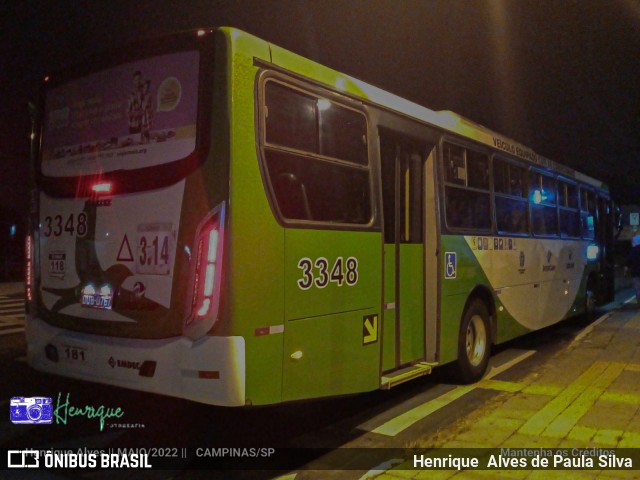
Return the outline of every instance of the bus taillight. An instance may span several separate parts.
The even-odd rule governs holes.
[[[27,302],[31,302],[33,298],[33,278],[34,274],[33,263],[33,239],[32,235],[27,235],[25,239],[25,293]]]
[[[195,251],[195,265],[192,296],[191,313],[187,322],[187,327],[206,318],[211,318],[211,326],[217,317],[220,297],[221,268],[224,238],[224,206],[222,205],[213,211],[199,229]]]
[[[594,243],[587,245],[587,247],[586,256],[588,260],[593,261],[598,259],[599,255],[600,249],[598,245]]]
[[[111,193],[112,186],[111,182],[98,182],[100,183],[96,183],[91,186],[91,190],[95,193],[100,194],[107,194]]]

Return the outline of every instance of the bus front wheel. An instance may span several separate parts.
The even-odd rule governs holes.
[[[489,314],[485,303],[478,299],[473,299],[465,310],[460,327],[458,346],[457,370],[461,381],[465,383],[472,383],[481,379],[487,368],[490,355],[491,346],[489,324]]]

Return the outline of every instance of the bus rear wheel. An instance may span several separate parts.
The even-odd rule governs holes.
[[[491,346],[489,324],[489,314],[485,303],[478,299],[473,299],[467,307],[463,315],[459,333],[457,367],[459,379],[464,383],[472,383],[481,379],[487,368],[490,355]]]

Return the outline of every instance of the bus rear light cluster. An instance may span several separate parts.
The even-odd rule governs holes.
[[[112,187],[112,183],[110,182],[97,182],[99,183],[94,183],[91,187],[91,189],[94,193],[99,194],[107,194],[111,193]]]
[[[209,317],[215,321],[217,316],[220,297],[221,268],[224,238],[224,205],[219,205],[208,217],[199,228],[195,250],[195,268],[193,282],[191,313],[186,326]]]
[[[593,261],[598,259],[599,255],[599,246],[596,244],[592,243],[587,246],[586,256],[588,260],[589,260]]]
[[[27,302],[31,302],[33,299],[33,280],[34,276],[33,261],[33,239],[32,235],[27,235],[25,241],[25,293]]]

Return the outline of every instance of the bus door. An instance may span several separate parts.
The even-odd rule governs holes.
[[[381,128],[379,133],[380,145],[384,223],[384,265],[383,348],[382,371],[386,372],[427,359],[427,336],[432,337],[428,343],[435,345],[435,330],[426,324],[426,291],[435,291],[434,282],[424,281],[432,276],[426,274],[425,237],[432,238],[431,234],[426,232],[425,221],[435,225],[433,202],[433,156],[434,146]],[[435,298],[429,298],[429,311],[435,308]],[[431,201],[426,202],[427,190],[431,190]],[[431,169],[431,173],[427,174],[427,164]]]
[[[615,282],[614,251],[615,219],[615,210],[613,202],[603,196],[598,196],[597,201],[597,219],[595,236],[600,248],[599,260],[600,266],[596,296],[596,301],[598,305],[603,305],[614,300],[615,293],[614,282]]]

